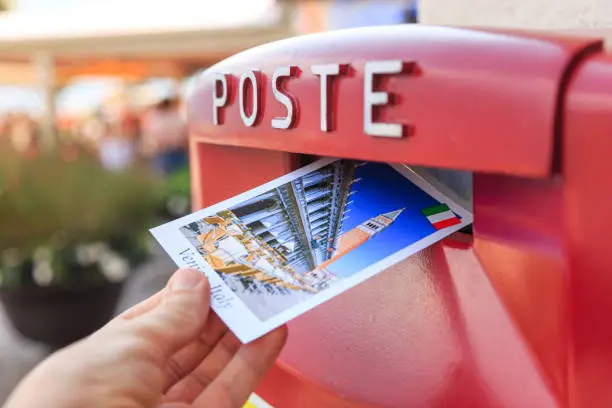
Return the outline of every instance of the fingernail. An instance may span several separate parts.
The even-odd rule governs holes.
[[[186,290],[194,288],[201,282],[203,281],[204,277],[202,273],[197,270],[193,269],[181,269],[175,273],[171,280],[170,284],[171,290]]]

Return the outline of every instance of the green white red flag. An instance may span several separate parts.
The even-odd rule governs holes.
[[[423,209],[422,212],[437,231],[460,223],[460,220],[455,213],[452,212],[449,207],[445,204],[440,204],[435,206],[434,206]]]

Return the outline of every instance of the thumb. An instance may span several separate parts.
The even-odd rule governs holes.
[[[145,345],[156,350],[160,358],[166,360],[179,350],[190,343],[198,337],[206,322],[210,308],[210,286],[208,280],[203,273],[193,269],[180,269],[171,278],[166,288],[159,294],[160,298],[151,309],[124,322],[126,330],[133,333],[139,340],[150,344]]]

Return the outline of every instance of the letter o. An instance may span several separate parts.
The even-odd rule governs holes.
[[[256,70],[248,70],[242,74],[240,78],[239,89],[239,101],[240,115],[243,122],[246,126],[251,127],[255,125],[259,116],[260,110],[260,101],[259,94],[260,96],[259,81],[260,73]],[[247,115],[245,105],[246,101],[245,94],[246,87],[249,82],[252,90],[251,107],[251,111],[250,115]]]

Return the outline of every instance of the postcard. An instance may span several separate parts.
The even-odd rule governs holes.
[[[345,160],[323,159],[254,189],[151,230],[154,236],[179,267],[193,267],[203,272],[210,280],[212,291],[212,308],[242,342],[247,343],[347,290],[471,223],[473,217],[469,210],[407,166]]]

